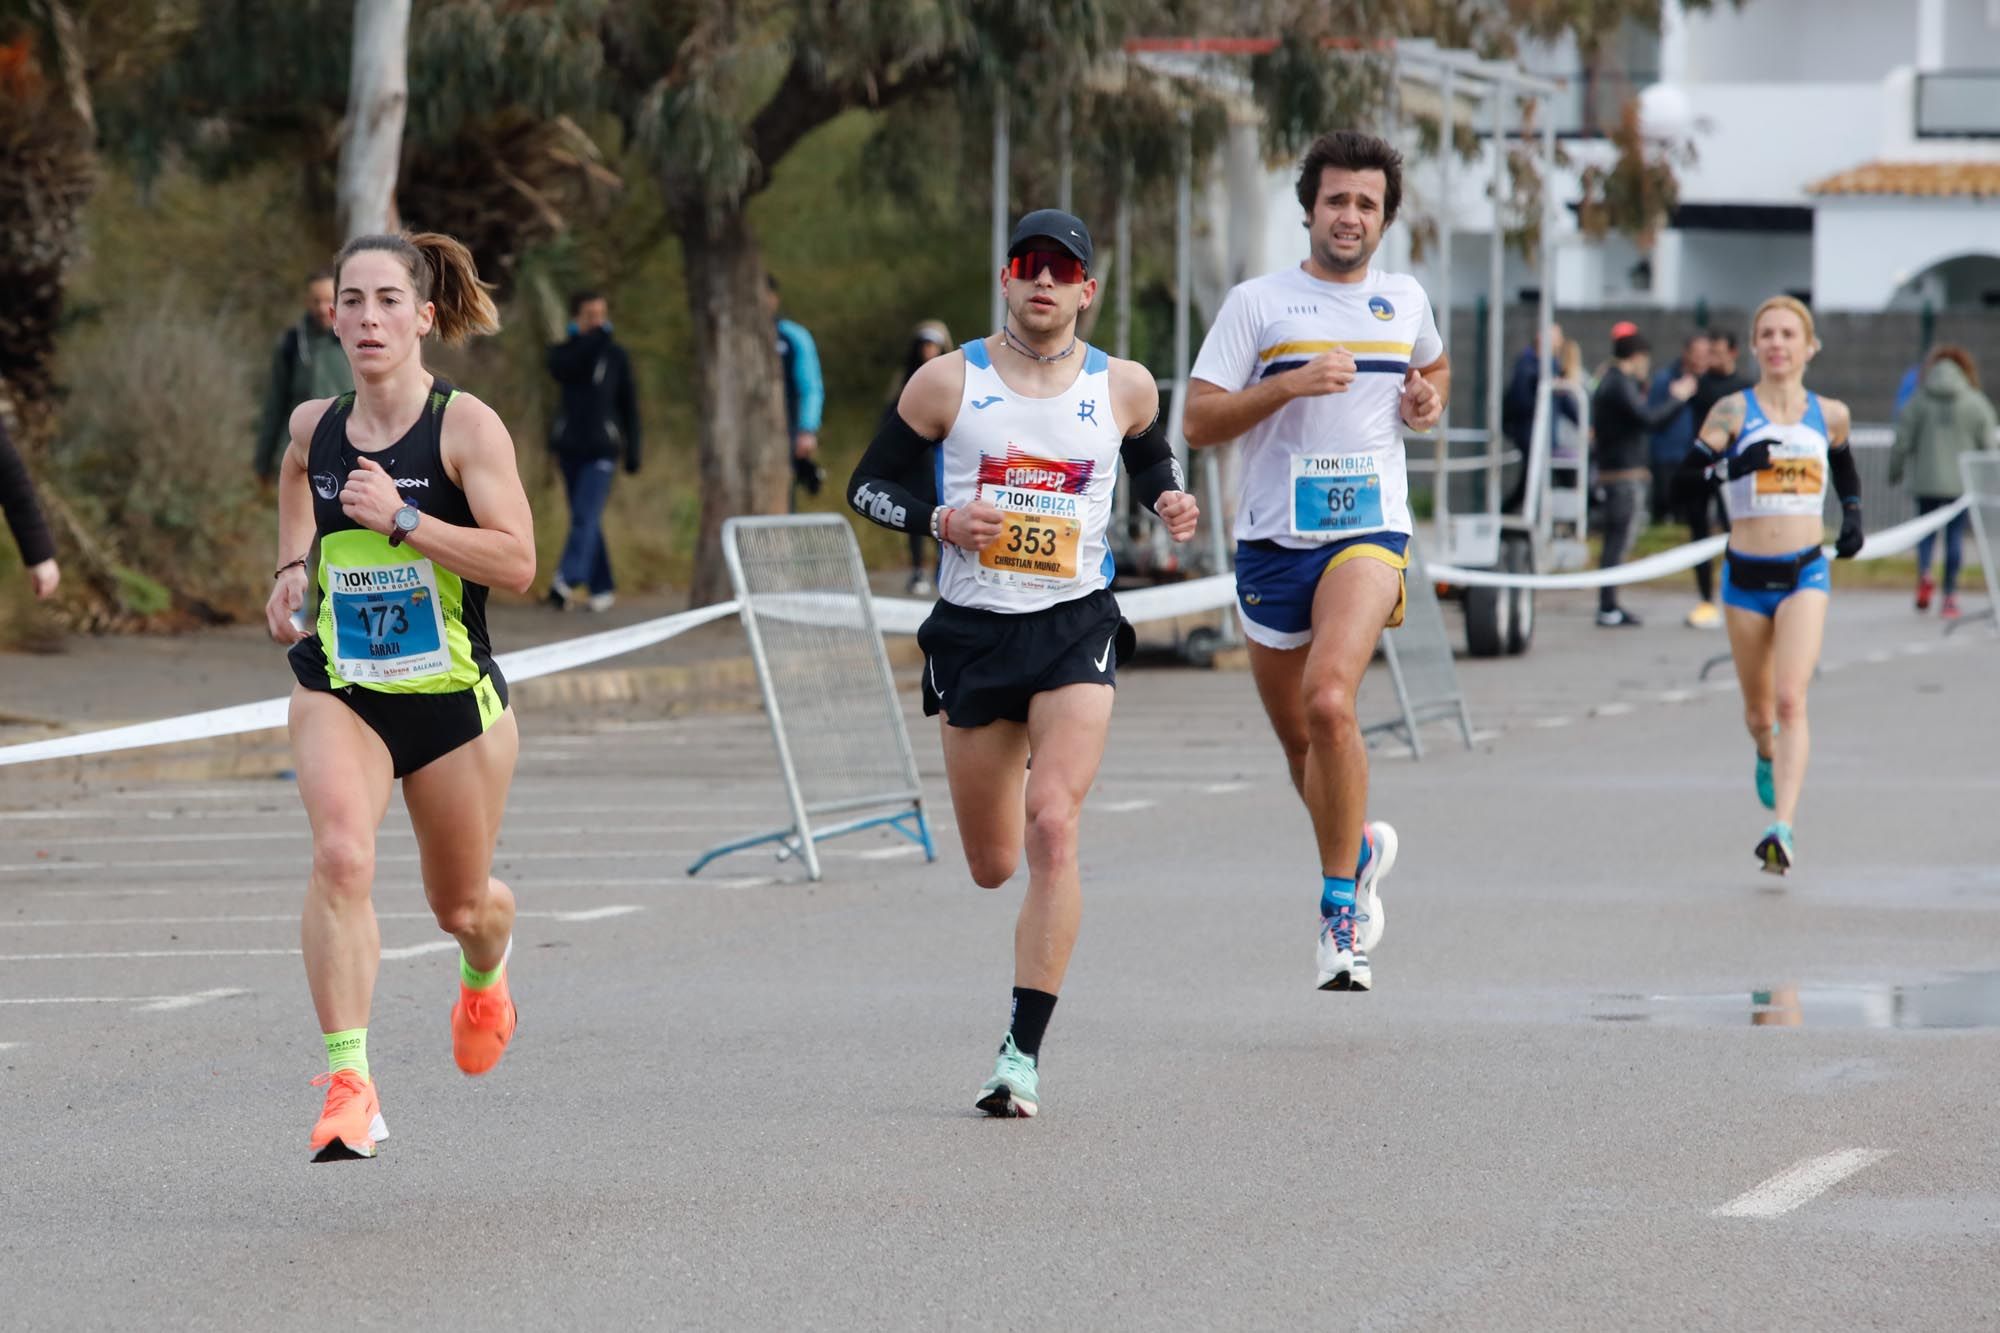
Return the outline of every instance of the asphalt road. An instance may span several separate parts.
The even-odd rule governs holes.
[[[1160,669],[1129,673],[1084,829],[1085,931],[1045,1048],[1041,1117],[989,1122],[970,1108],[1004,1026],[1017,885],[986,894],[964,876],[929,726],[912,723],[942,837],[935,866],[881,832],[829,843],[823,883],[750,852],[686,878],[693,852],[781,817],[768,734],[758,716],[532,718],[500,859],[524,906],[513,975],[523,1026],[499,1069],[468,1081],[448,1055],[453,954],[423,912],[408,826],[391,810],[377,894],[386,948],[369,1051],[392,1135],[376,1162],[307,1165],[322,1056],[295,948],[306,827],[288,783],[72,787],[0,814],[0,1325],[24,1328],[1368,1328],[1996,1327],[2000,1309],[2000,942],[1999,697],[1993,637],[1978,629],[1944,640],[1889,595],[1843,597],[1811,704],[1816,748],[1791,879],[1759,875],[1750,854],[1762,825],[1733,693],[1695,679],[1720,637],[1671,627],[1595,632],[1584,599],[1548,599],[1536,652],[1515,662],[1459,664],[1482,739],[1470,753],[1439,727],[1425,762],[1378,754],[1373,809],[1403,835],[1370,995],[1312,989],[1317,875],[1307,828],[1244,675]]]

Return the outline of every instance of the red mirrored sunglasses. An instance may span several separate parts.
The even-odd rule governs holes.
[[[1009,260],[1009,275],[1013,278],[1034,281],[1045,267],[1056,284],[1065,285],[1081,283],[1087,274],[1084,262],[1065,250],[1029,248],[1011,256]]]

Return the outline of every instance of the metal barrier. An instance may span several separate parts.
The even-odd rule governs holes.
[[[1983,451],[1961,454],[1959,463],[1977,555],[1988,594],[1988,606],[1981,611],[1947,626],[1947,632],[1971,621],[1994,621],[2000,628],[2000,566],[1996,566],[1993,541],[2000,536],[2000,453]]]
[[[1413,537],[1409,547],[1409,564],[1405,579],[1407,601],[1403,625],[1382,635],[1382,647],[1396,696],[1399,716],[1363,727],[1364,736],[1382,733],[1401,733],[1416,760],[1424,757],[1420,729],[1427,722],[1456,719],[1466,748],[1473,748],[1471,722],[1457,677],[1453,650],[1433,583]]]
[[[732,518],[723,525],[723,545],[784,780],[792,821],[779,829],[725,842],[703,853],[688,870],[692,876],[717,857],[767,843],[779,843],[778,859],[798,855],[814,881],[822,877],[817,842],[870,827],[888,826],[921,846],[927,859],[936,859],[920,782],[854,532],[843,515]]]

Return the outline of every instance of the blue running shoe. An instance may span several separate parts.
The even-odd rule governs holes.
[[[1787,876],[1794,863],[1793,833],[1790,825],[1783,822],[1771,824],[1757,846],[1755,854],[1764,872]]]
[[[1759,756],[1756,761],[1755,772],[1755,788],[1760,803],[1767,809],[1775,810],[1775,795],[1772,759]]]

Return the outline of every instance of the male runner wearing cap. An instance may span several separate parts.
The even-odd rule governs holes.
[[[1095,296],[1090,235],[1081,220],[1055,209],[1024,216],[1013,232],[1001,280],[1008,313],[1002,330],[919,366],[857,468],[848,491],[853,509],[884,527],[928,532],[942,542],[938,603],[921,630],[924,711],[938,717],[953,808],[972,877],[983,888],[998,888],[1012,878],[1025,846],[1031,877],[1016,927],[1012,1018],[993,1073],[975,1104],[995,1117],[1037,1114],[1040,1046],[1078,931],[1081,901],[1076,838],[1080,809],[1100,764],[1112,709],[1116,660],[1130,634],[1108,589],[1114,571],[1105,539],[1121,457],[1137,495],[1164,521],[1176,542],[1191,538],[1199,514],[1159,423],[1156,385],[1146,369],[1078,341],[1076,319]],[[925,501],[909,480],[935,442],[937,505]]]
[[[1383,628],[1401,624],[1410,521],[1402,429],[1429,430],[1439,421],[1449,390],[1449,368],[1426,295],[1412,277],[1374,270],[1370,262],[1401,201],[1402,159],[1394,147],[1372,135],[1339,130],[1322,136],[1305,155],[1297,184],[1311,248],[1303,264],[1239,284],[1228,294],[1193,368],[1183,431],[1193,448],[1243,439],[1242,481],[1236,520],[1238,610],[1249,642],[1253,678],[1313,823],[1322,878],[1317,985],[1324,990],[1369,990],[1373,981],[1368,956],[1384,925],[1377,889],[1397,856],[1397,835],[1386,822],[1365,823],[1368,768],[1355,710],[1357,689]]]

